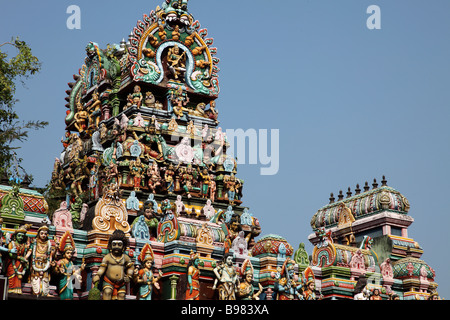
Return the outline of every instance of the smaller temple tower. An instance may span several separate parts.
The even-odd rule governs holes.
[[[354,194],[349,187],[345,197],[341,189],[338,195],[337,202],[332,192],[329,204],[318,210],[311,219],[311,225],[314,231],[308,238],[314,246],[311,264],[317,278],[320,279],[321,291],[324,297],[330,299],[354,299],[356,284],[362,280],[367,283],[366,287],[372,291],[378,289],[383,299],[389,299],[397,296],[403,300],[418,299],[427,299],[436,289],[438,285],[434,282],[435,271],[420,258],[424,251],[417,242],[408,235],[408,228],[415,220],[408,214],[410,207],[409,202],[405,196],[393,188],[388,186],[384,175],[380,186],[374,178],[371,188],[366,181],[362,191],[357,184]]]

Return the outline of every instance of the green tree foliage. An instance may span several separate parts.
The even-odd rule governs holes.
[[[17,101],[15,97],[16,87],[16,81],[25,84],[25,80],[40,71],[41,65],[38,59],[32,53],[28,45],[17,38],[0,45],[0,177],[6,176],[10,177],[12,172],[18,175],[19,167],[24,171],[20,166],[21,159],[17,157],[15,151],[18,147],[11,146],[15,142],[23,142],[27,140],[28,136],[28,131],[32,129],[36,130],[45,127],[49,123],[44,121],[19,121],[19,117],[14,108]],[[8,58],[8,53],[2,52],[2,48],[12,47],[18,53],[14,56]]]

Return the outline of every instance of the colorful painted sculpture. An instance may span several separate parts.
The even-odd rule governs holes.
[[[303,299],[306,300],[317,300],[315,283],[315,277],[311,267],[307,267],[302,274],[303,290]],[[319,297],[320,300],[323,297]]]
[[[254,269],[249,259],[246,259],[243,263],[241,267],[241,273],[242,281],[240,282],[239,289],[237,295],[240,300],[259,300],[259,295],[263,292],[263,288],[259,282],[258,285],[259,289],[256,293],[253,286],[254,276]]]
[[[155,194],[156,189],[162,186],[162,180],[157,162],[155,160],[152,165],[148,167],[147,171],[148,181],[148,186],[153,194],[154,192]]]
[[[27,224],[18,228],[13,234],[10,243],[8,244],[9,254],[9,258],[7,262],[6,269],[6,275],[8,279],[8,293],[22,294],[22,281],[24,277],[26,271],[29,267],[29,263],[26,257],[27,252],[29,247],[27,235],[28,230],[30,229],[31,225]]]
[[[273,290],[277,293],[276,300],[292,300],[300,298],[301,284],[298,284],[297,281],[298,277],[295,272],[295,262],[288,258],[286,258],[281,268],[279,268],[275,276],[277,281]]]
[[[141,105],[142,105],[143,95],[142,95],[140,86],[136,85],[132,94],[132,98],[133,104],[137,106],[137,109],[140,109]]]
[[[128,245],[128,241],[124,232],[120,230],[114,231],[109,240],[108,247],[110,252],[104,257],[97,273],[92,280],[94,285],[98,285],[101,278],[103,279],[102,296],[102,300],[125,300],[126,290],[126,284],[130,282],[134,273],[134,265],[130,258],[125,252]]]
[[[138,257],[138,259],[141,265],[141,269],[134,269],[134,281],[139,287],[139,300],[152,300],[153,288],[160,289],[158,281],[162,278],[162,274],[161,270],[158,271],[158,276],[154,276],[152,269],[154,261],[154,256],[153,251],[150,245],[146,243]]]
[[[169,49],[167,57],[168,65],[169,69],[176,80],[183,77],[184,73],[186,70],[186,52],[184,51],[180,52],[179,45],[175,45]]]
[[[224,183],[227,190],[228,200],[231,205],[235,205],[236,194],[238,190],[239,187],[241,186],[239,181],[238,181],[233,173],[232,172],[231,176],[226,176],[224,179]]]
[[[74,290],[73,283],[74,277],[80,282],[82,281],[82,277],[80,273],[85,269],[84,260],[79,269],[75,267],[72,260],[74,256],[75,250],[75,243],[69,231],[66,231],[62,238],[60,239],[58,248],[59,252],[63,254],[63,256],[57,263],[56,267],[54,268],[55,272],[59,277],[58,286],[58,293],[61,300],[73,300],[73,296]]]
[[[219,300],[236,300],[236,293],[238,290],[239,283],[238,274],[234,265],[234,257],[232,253],[228,253],[224,255],[223,264],[219,265],[214,269],[214,273],[218,280],[219,284],[218,286],[214,285],[213,290],[217,288]]]
[[[139,157],[137,157],[136,160],[131,160],[129,166],[130,174],[133,178],[133,182],[134,190],[138,192],[141,188],[141,182],[144,174],[145,166],[141,161]]]
[[[55,250],[54,246],[48,237],[49,229],[48,225],[43,225],[38,229],[36,238],[29,250],[26,257],[31,257],[31,261],[30,276],[33,294],[40,296],[47,296],[49,293],[49,289],[51,274],[51,268],[55,266],[56,264],[54,260]]]
[[[187,283],[188,281],[186,292],[186,300],[200,300],[200,284],[199,280],[200,274],[199,266],[200,260],[200,255],[191,251],[190,256],[187,273]]]

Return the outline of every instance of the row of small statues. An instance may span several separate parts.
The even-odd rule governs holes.
[[[0,267],[5,267],[5,273],[8,279],[8,293],[22,294],[22,283],[28,269],[32,292],[35,296],[50,296],[50,281],[52,274],[56,274],[58,278],[58,293],[61,300],[72,300],[74,296],[74,288],[72,284],[74,278],[82,282],[81,272],[87,267],[83,259],[80,268],[74,267],[73,260],[75,249],[75,243],[70,233],[66,232],[62,238],[57,240],[54,247],[48,236],[49,229],[47,225],[40,226],[34,240],[30,245],[26,235],[31,225],[24,225],[15,231],[5,247],[0,244],[0,253],[7,253],[6,264],[0,259]],[[149,243],[145,244],[137,258],[141,266],[138,268],[126,252],[128,241],[126,234],[120,230],[116,230],[110,237],[108,244],[109,253],[105,255],[97,271],[92,279],[93,287],[89,293],[89,299],[118,300],[125,300],[127,289],[127,284],[131,282],[138,286],[138,298],[142,300],[152,300],[153,288],[160,289],[159,282],[163,275],[160,269],[155,275],[153,271],[154,259],[153,251]],[[239,273],[234,263],[234,253],[226,253],[223,259],[214,269],[215,280],[212,289],[218,292],[218,300],[259,300],[264,289],[258,282],[258,290],[254,289],[254,270],[250,260],[244,260]],[[275,300],[315,300],[324,298],[316,293],[314,274],[309,266],[301,275],[301,280],[295,272],[293,260],[286,258],[284,263],[273,276],[276,280],[273,290],[276,294]],[[187,271],[187,285],[185,295],[185,300],[200,300],[200,255],[191,251]],[[355,290],[354,300],[382,300],[381,293],[377,287],[369,291],[367,284],[358,281]],[[438,293],[434,292],[429,295],[429,300],[440,300]],[[396,294],[391,294],[389,299],[400,300]],[[56,252],[60,253],[60,259],[55,260]]]
[[[13,232],[7,239],[5,248],[1,244],[4,238],[0,230],[0,253],[3,252],[3,258],[0,254],[0,272],[5,274],[8,279],[8,293],[13,294],[22,294],[23,283],[28,275],[28,279],[31,285],[32,294],[38,296],[49,296],[50,292],[50,281],[53,274],[58,277],[58,293],[62,299],[72,299],[73,295],[73,290],[72,281],[75,279],[81,281],[81,271],[85,269],[84,259],[79,269],[75,267],[72,260],[75,249],[75,244],[69,233],[65,234],[58,242],[55,246],[49,238],[49,227],[45,224],[38,229],[35,239],[30,243],[27,233],[32,225],[27,224],[20,227]],[[55,259],[58,252],[60,259]]]
[[[77,197],[88,191],[90,199],[98,199],[100,184],[104,186],[113,183],[120,185],[132,186],[134,191],[140,191],[143,187],[151,193],[166,193],[170,195],[181,192],[188,198],[192,198],[192,192],[196,196],[209,199],[213,202],[217,200],[217,177],[206,167],[193,166],[189,164],[185,167],[171,163],[164,165],[160,165],[155,161],[146,164],[138,156],[134,159],[119,162],[111,160],[108,166],[102,166],[98,163],[94,163],[89,169],[87,158],[75,159],[67,169],[63,170],[57,159],[52,176],[52,184],[55,189],[68,190]],[[222,196],[232,205],[242,197],[242,182],[232,173],[223,177],[223,184],[224,192]],[[119,167],[128,167],[125,173]]]
[[[99,129],[101,120],[107,120],[102,109],[102,102],[97,91],[93,91],[91,100],[84,106],[80,99],[77,99],[76,106],[76,111],[74,117],[74,126],[79,133],[84,132],[89,129],[94,131]],[[173,110],[173,114],[178,119],[182,118],[185,112],[193,116],[210,119],[218,123],[218,113],[215,100],[209,101],[210,108],[206,110],[206,103],[202,102],[197,104],[195,108],[186,108],[190,98],[181,90],[177,90],[172,92],[169,98]],[[138,110],[143,106],[159,110],[163,110],[164,106],[160,101],[156,99],[154,95],[151,91],[147,91],[144,96],[139,85],[135,85],[132,93],[128,94],[126,103],[123,108],[123,112],[134,105]],[[119,114],[117,110],[111,116],[116,116]]]
[[[22,284],[28,271],[33,294],[37,296],[50,296],[50,282],[52,275],[56,275],[58,279],[58,294],[62,300],[72,300],[74,295],[73,279],[82,280],[81,272],[86,268],[84,258],[79,268],[74,265],[73,260],[75,249],[75,243],[70,233],[66,232],[62,238],[56,240],[56,247],[49,238],[49,229],[47,225],[41,226],[37,231],[36,237],[30,245],[26,235],[31,226],[25,225],[17,229],[8,241],[6,247],[0,246],[2,252],[7,253],[5,268],[5,273],[8,279],[8,293],[17,294],[22,294]],[[127,284],[132,282],[139,287],[138,299],[151,300],[153,288],[159,289],[159,281],[162,276],[161,270],[154,275],[153,270],[154,256],[151,246],[147,243],[143,248],[137,258],[141,267],[136,269],[135,264],[126,252],[128,241],[126,234],[120,230],[116,230],[110,237],[108,244],[109,253],[105,255],[96,273],[92,279],[93,286],[89,294],[89,299],[98,299],[109,300],[113,299],[124,300],[126,295]],[[213,290],[217,290],[219,300],[258,300],[263,290],[262,286],[258,283],[258,291],[254,290],[253,281],[254,269],[249,259],[243,262],[241,270],[242,281],[234,264],[234,253],[227,253],[224,258],[214,269],[215,278]],[[200,300],[200,255],[191,251],[190,257],[187,269],[187,286],[185,300]],[[286,282],[283,276],[279,286],[280,295],[289,294],[290,282]],[[304,298],[309,300],[316,297],[309,292],[309,282],[304,293]],[[60,259],[56,260],[56,253],[60,254]]]

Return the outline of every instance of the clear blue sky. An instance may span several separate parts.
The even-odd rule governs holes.
[[[378,0],[293,0],[281,1],[191,0],[188,9],[214,39],[214,46],[218,48],[220,92],[217,104],[223,129],[280,129],[280,170],[275,176],[260,176],[260,165],[239,165],[238,176],[245,180],[243,204],[260,220],[264,234],[274,233],[285,237],[295,249],[304,241],[310,255],[313,250],[306,237],[312,232],[309,222],[313,214],[328,202],[329,195],[359,184],[386,176],[389,184],[407,197],[411,204],[410,215],[416,220],[409,229],[409,236],[419,243],[425,252],[422,258],[436,270],[439,294],[450,299],[449,257],[448,253],[450,216],[448,206],[450,187],[449,117],[450,113],[450,23],[448,17],[450,2],[446,0],[421,1],[405,0],[386,1]],[[5,42],[15,35],[26,41],[43,64],[41,73],[27,83],[27,88],[19,87],[17,109],[24,120],[39,119],[51,122],[45,130],[30,133],[30,140],[21,146],[20,155],[28,172],[35,176],[35,186],[43,186],[49,181],[54,159],[63,150],[60,140],[64,132],[65,102],[67,83],[83,64],[86,43],[94,40],[104,49],[108,43],[118,43],[130,33],[137,21],[164,1],[10,1],[0,0],[0,42]],[[81,30],[69,30],[66,26],[68,5],[78,5],[81,10]],[[368,5],[378,5],[381,10],[381,30],[369,30],[366,26]]]

